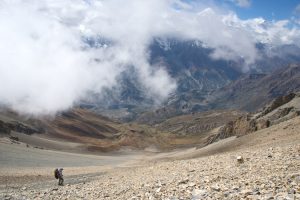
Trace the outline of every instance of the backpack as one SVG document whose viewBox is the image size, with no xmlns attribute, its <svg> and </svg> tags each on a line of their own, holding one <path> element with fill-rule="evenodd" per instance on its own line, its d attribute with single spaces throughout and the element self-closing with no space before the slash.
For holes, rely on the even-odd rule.
<svg viewBox="0 0 300 200">
<path fill-rule="evenodd" d="M 58 169 L 55 169 L 54 172 L 54 176 L 57 180 L 59 177 L 59 173 Z"/>
</svg>

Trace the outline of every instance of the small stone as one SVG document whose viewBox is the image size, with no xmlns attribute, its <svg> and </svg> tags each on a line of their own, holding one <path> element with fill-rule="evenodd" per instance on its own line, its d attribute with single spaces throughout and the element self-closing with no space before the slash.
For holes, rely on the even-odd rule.
<svg viewBox="0 0 300 200">
<path fill-rule="evenodd" d="M 11 200 L 13 198 L 11 196 L 7 195 L 5 195 L 4 198 L 4 200 Z"/>
<path fill-rule="evenodd" d="M 225 197 L 228 197 L 230 194 L 230 192 L 228 191 L 226 191 L 223 193 Z"/>
<path fill-rule="evenodd" d="M 157 188 L 155 192 L 158 193 L 161 191 L 161 187 L 158 188 L 158 190 Z"/>
<path fill-rule="evenodd" d="M 195 189 L 192 191 L 192 199 L 202 198 L 207 196 L 208 194 L 209 193 L 205 190 Z"/>
<path fill-rule="evenodd" d="M 237 158 L 236 158 L 238 163 L 243 163 L 244 161 L 243 157 L 241 156 L 237 156 Z"/>
<path fill-rule="evenodd" d="M 257 188 L 255 189 L 254 189 L 252 193 L 255 195 L 260 195 L 260 192 L 258 188 Z"/>
<path fill-rule="evenodd" d="M 239 190 L 239 187 L 238 186 L 234 186 L 233 185 L 232 190 Z"/>
<path fill-rule="evenodd" d="M 196 184 L 193 182 L 192 182 L 187 185 L 190 187 L 194 187 Z"/>
<path fill-rule="evenodd" d="M 218 186 L 216 185 L 215 185 L 210 187 L 212 188 L 211 189 L 218 192 L 222 189 Z"/>
<path fill-rule="evenodd" d="M 190 179 L 185 179 L 180 181 L 179 180 L 178 184 L 185 184 L 190 181 L 188 180 Z"/>
<path fill-rule="evenodd" d="M 245 196 L 251 195 L 252 193 L 252 191 L 250 190 L 242 190 L 241 193 Z"/>
<path fill-rule="evenodd" d="M 161 181 L 158 181 L 157 185 L 156 183 L 156 186 L 161 187 L 162 185 Z"/>
</svg>

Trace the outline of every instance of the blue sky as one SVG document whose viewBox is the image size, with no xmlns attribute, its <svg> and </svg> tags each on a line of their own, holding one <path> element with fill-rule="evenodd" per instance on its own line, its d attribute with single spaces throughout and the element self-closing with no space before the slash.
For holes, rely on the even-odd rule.
<svg viewBox="0 0 300 200">
<path fill-rule="evenodd" d="M 241 19 L 246 19 L 259 17 L 263 17 L 264 19 L 271 20 L 278 20 L 289 19 L 295 15 L 295 8 L 296 10 L 297 5 L 300 5 L 300 0 L 248 0 L 249 3 L 249 7 L 242 7 L 238 5 L 238 2 L 243 2 L 248 1 L 246 0 L 226 0 L 230 6 L 238 15 Z M 220 4 L 222 1 L 224 4 L 224 1 L 218 0 Z"/>
</svg>

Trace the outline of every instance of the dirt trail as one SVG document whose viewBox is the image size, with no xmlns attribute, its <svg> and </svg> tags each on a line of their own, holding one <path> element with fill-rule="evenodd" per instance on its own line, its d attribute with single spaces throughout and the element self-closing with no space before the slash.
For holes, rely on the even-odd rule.
<svg viewBox="0 0 300 200">
<path fill-rule="evenodd" d="M 138 159 L 142 155 L 135 152 L 119 155 L 117 153 L 113 154 L 103 155 L 96 155 L 80 154 L 63 152 L 48 150 L 39 149 L 31 147 L 27 147 L 22 144 L 15 144 L 17 143 L 9 144 L 0 142 L 0 159 L 1 161 L 0 168 L 23 167 L 57 167 L 61 166 L 68 167 L 73 167 L 96 166 L 107 166 L 111 165 L 113 166 L 130 161 Z"/>
<path fill-rule="evenodd" d="M 27 145 L 23 143 L 13 142 L 7 138 L 0 138 L 0 187 L 2 191 L 10 187 L 13 188 L 30 187 L 46 187 L 56 185 L 56 180 L 53 180 L 53 171 L 55 168 L 62 167 L 64 168 L 64 175 L 67 177 L 66 184 L 76 184 L 79 182 L 87 182 L 109 170 L 119 167 L 125 167 L 138 165 L 146 154 L 145 152 L 127 151 L 122 151 L 114 153 L 98 155 L 81 154 L 56 151 L 36 148 Z"/>
</svg>

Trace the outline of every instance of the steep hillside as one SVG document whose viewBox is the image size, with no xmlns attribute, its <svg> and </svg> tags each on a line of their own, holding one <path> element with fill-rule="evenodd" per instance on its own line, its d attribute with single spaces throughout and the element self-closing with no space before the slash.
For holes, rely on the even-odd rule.
<svg viewBox="0 0 300 200">
<path fill-rule="evenodd" d="M 232 108 L 245 110 L 250 111 L 254 111 L 260 108 L 275 98 L 281 96 L 286 95 L 292 92 L 300 91 L 300 65 L 290 65 L 290 66 L 279 69 L 270 74 L 253 74 L 247 75 L 243 77 L 221 89 L 214 92 L 214 97 L 208 100 L 211 102 L 213 108 Z"/>
<path fill-rule="evenodd" d="M 121 123 L 99 115 L 86 109 L 78 108 L 73 109 L 59 114 L 53 118 L 49 118 L 35 119 L 17 115 L 15 112 L 10 114 L 3 112 L 1 114 L 1 119 L 6 121 L 0 121 L 0 131 L 2 137 L 10 137 L 14 140 L 25 143 L 31 146 L 39 148 L 55 149 L 65 151 L 80 152 L 84 151 L 97 152 L 115 151 L 123 148 L 138 149 L 142 150 L 149 147 L 153 149 L 162 150 L 168 150 L 180 147 L 193 145 L 204 144 L 203 139 L 206 133 L 210 135 L 209 131 L 218 126 L 223 125 L 230 119 L 233 119 L 240 115 L 235 112 L 227 112 L 196 114 L 168 121 L 165 123 L 155 127 L 133 123 Z M 182 124 L 182 129 L 173 130 L 176 122 Z M 222 119 L 222 116 L 227 116 L 226 119 Z M 205 125 L 209 120 L 211 124 Z M 12 126 L 13 123 L 17 126 Z"/>
<path fill-rule="evenodd" d="M 0 119 L 0 131 L 2 137 L 12 137 L 13 140 L 18 140 L 27 144 L 41 148 L 65 150 L 92 151 L 112 151 L 119 150 L 125 147 L 133 149 L 143 149 L 150 147 L 159 150 L 168 150 L 180 147 L 188 147 L 193 146 L 202 147 L 206 145 L 231 136 L 242 136 L 287 120 L 300 115 L 300 94 L 292 93 L 286 96 L 279 97 L 256 113 L 252 114 L 231 110 L 223 110 L 195 113 L 177 116 L 160 123 L 152 120 L 152 126 L 133 123 L 121 123 L 99 115 L 86 109 L 76 108 L 59 114 L 53 118 L 33 119 L 18 115 L 12 112 L 2 112 Z"/>
<path fill-rule="evenodd" d="M 253 114 L 249 114 L 246 116 L 242 116 L 235 120 L 229 122 L 219 130 L 217 134 L 209 136 L 206 142 L 209 144 L 217 141 L 221 139 L 227 138 L 233 136 L 242 136 L 259 130 L 264 129 L 296 117 L 300 115 L 300 93 L 294 94 L 296 93 L 291 93 L 291 94 L 284 96 L 279 97 L 274 100 L 258 112 Z"/>
<path fill-rule="evenodd" d="M 187 115 L 183 115 L 171 118 L 159 124 L 155 125 L 157 129 L 165 132 L 169 132 L 173 134 L 185 136 L 194 135 L 204 135 L 208 134 L 213 130 L 219 127 L 224 125 L 230 121 L 234 120 L 245 114 L 241 112 L 232 110 L 232 111 L 228 110 L 220 111 L 212 111 L 196 113 L 191 114 Z"/>
<path fill-rule="evenodd" d="M 47 127 L 47 133 L 57 137 L 65 138 L 71 140 L 78 138 L 85 138 L 83 137 L 98 139 L 111 139 L 116 138 L 119 132 L 118 127 L 119 124 L 105 117 L 96 114 L 87 110 L 77 108 L 70 111 L 59 114 L 52 120 L 43 120 L 43 124 Z"/>
<path fill-rule="evenodd" d="M 287 45 L 276 47 L 261 43 L 256 44 L 256 48 L 260 58 L 255 63 L 246 66 L 242 59 L 239 61 L 230 61 L 222 59 L 213 59 L 211 55 L 214 51 L 200 41 L 188 40 L 180 40 L 173 38 L 154 38 L 149 48 L 149 63 L 154 66 L 161 66 L 165 68 L 169 74 L 177 82 L 177 88 L 163 104 L 164 109 L 159 109 L 157 113 L 149 114 L 154 116 L 147 116 L 155 106 L 155 96 L 149 96 L 146 89 L 143 85 L 137 71 L 134 67 L 129 67 L 117 77 L 116 84 L 113 88 L 105 88 L 101 95 L 97 94 L 92 94 L 92 100 L 81 102 L 81 106 L 91 109 L 103 115 L 124 121 L 132 121 L 136 119 L 141 122 L 146 123 L 148 118 L 161 118 L 160 122 L 166 119 L 177 115 L 200 111 L 205 111 L 215 108 L 236 108 L 228 102 L 229 100 L 242 106 L 236 107 L 249 110 L 258 108 L 273 98 L 263 99 L 265 102 L 259 103 L 261 99 L 253 99 L 251 104 L 247 105 L 243 105 L 244 100 L 256 94 L 255 91 L 248 91 L 250 95 L 241 100 L 241 94 L 237 94 L 239 85 L 243 84 L 242 88 L 249 90 L 257 84 L 252 81 L 256 81 L 264 75 L 268 76 L 277 70 L 292 63 L 299 63 L 300 57 L 297 53 L 300 49 L 294 45 Z M 246 68 L 250 70 L 246 72 L 252 75 L 249 76 L 244 74 Z M 219 97 L 212 102 L 211 97 Z M 145 116 L 140 117 L 140 113 L 145 113 Z M 249 82 L 251 86 L 244 86 Z M 224 92 L 222 88 L 227 85 Z M 279 92 L 277 95 L 285 95 Z"/>
<path fill-rule="evenodd" d="M 168 72 L 172 78 L 176 81 L 178 88 L 171 96 L 167 103 L 177 110 L 171 115 L 174 116 L 185 111 L 183 105 L 194 100 L 198 102 L 205 98 L 210 91 L 215 90 L 237 79 L 241 74 L 240 63 L 212 59 L 210 56 L 213 50 L 208 48 L 205 48 L 201 42 L 193 41 L 179 41 L 175 39 L 160 39 L 156 38 L 152 43 L 149 50 L 149 61 L 154 66 L 163 66 Z M 155 103 L 155 97 L 150 97 L 143 85 L 139 79 L 138 74 L 134 68 L 130 68 L 123 72 L 117 79 L 117 85 L 111 89 L 107 89 L 102 96 L 96 96 L 92 102 L 84 102 L 83 104 L 96 111 L 107 116 L 125 121 L 131 121 L 139 117 L 142 112 L 152 110 Z"/>
<path fill-rule="evenodd" d="M 16 114 L 11 114 L 8 118 L 5 113 L 1 114 L 2 118 L 6 118 L 6 122 L 1 121 L 0 128 L 0 132 L 5 133 L 1 136 L 13 136 L 21 142 L 23 141 L 30 145 L 41 147 L 53 148 L 66 149 L 61 145 L 57 145 L 56 143 L 66 142 L 66 147 L 69 142 L 76 144 L 81 148 L 76 150 L 99 151 L 112 151 L 121 149 L 122 147 L 126 147 L 142 149 L 151 146 L 155 146 L 158 148 L 168 147 L 168 135 L 165 135 L 146 125 L 130 124 L 124 124 L 114 121 L 85 109 L 77 108 L 58 114 L 55 118 L 48 118 L 36 119 L 23 117 Z M 22 124 L 25 130 L 31 130 L 29 134 L 21 129 L 17 129 L 11 126 L 11 124 Z M 25 138 L 24 133 L 28 135 Z M 41 129 L 44 131 L 37 131 Z"/>
<path fill-rule="evenodd" d="M 88 144 L 88 149 L 92 151 L 95 150 L 107 151 L 112 150 L 117 150 L 123 147 L 137 148 L 142 149 L 151 146 L 155 146 L 158 148 L 163 148 L 164 146 L 168 146 L 168 136 L 148 126 L 131 123 L 132 124 L 126 124 L 117 122 L 84 109 L 76 109 L 66 113 L 64 113 L 56 118 L 52 121 L 48 121 L 47 125 L 50 135 L 78 142 Z"/>
<path fill-rule="evenodd" d="M 279 69 L 269 74 L 253 73 L 247 74 L 223 87 L 204 93 L 193 89 L 189 94 L 182 94 L 179 102 L 177 97 L 170 97 L 166 105 L 161 108 L 155 110 L 142 113 L 136 120 L 141 123 L 152 124 L 159 123 L 169 118 L 187 113 L 212 110 L 229 109 L 236 109 L 251 112 L 255 111 L 274 99 L 274 98 L 294 92 L 300 91 L 300 65 L 293 64 Z"/>
</svg>

